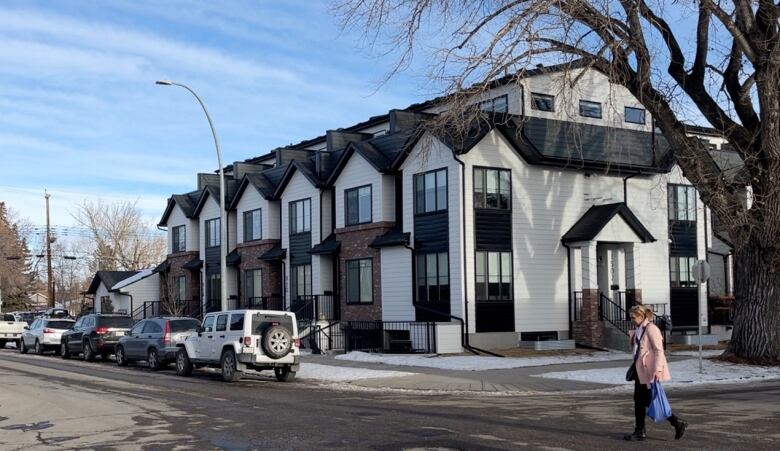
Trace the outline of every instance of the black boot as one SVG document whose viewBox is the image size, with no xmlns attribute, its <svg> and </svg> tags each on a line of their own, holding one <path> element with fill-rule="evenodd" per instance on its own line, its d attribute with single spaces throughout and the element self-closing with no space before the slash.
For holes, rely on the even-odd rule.
<svg viewBox="0 0 780 451">
<path fill-rule="evenodd" d="M 636 428 L 632 434 L 628 434 L 623 436 L 624 440 L 629 441 L 641 441 L 645 440 L 646 436 L 646 433 L 644 428 Z"/>
<path fill-rule="evenodd" d="M 688 423 L 682 419 L 675 416 L 670 417 L 670 422 L 675 430 L 675 440 L 678 440 L 682 438 L 688 425 Z"/>
</svg>

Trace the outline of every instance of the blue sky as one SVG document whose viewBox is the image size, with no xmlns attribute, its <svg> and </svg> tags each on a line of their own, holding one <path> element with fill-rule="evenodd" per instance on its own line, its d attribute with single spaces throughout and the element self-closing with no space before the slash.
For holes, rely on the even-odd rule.
<svg viewBox="0 0 780 451">
<path fill-rule="evenodd" d="M 226 163 L 258 155 L 276 147 L 320 135 L 328 129 L 346 126 L 426 98 L 434 93 L 423 91 L 424 80 L 407 74 L 377 86 L 393 63 L 392 57 L 373 59 L 359 45 L 359 33 L 342 32 L 327 2 L 301 1 L 265 2 L 13 1 L 0 2 L 0 158 L 0 199 L 34 224 L 44 224 L 44 188 L 51 192 L 52 224 L 74 224 L 70 213 L 81 200 L 135 200 L 150 219 L 160 218 L 168 195 L 195 189 L 196 173 L 215 170 L 217 165 L 208 123 L 194 98 L 182 88 L 155 86 L 154 80 L 165 78 L 191 85 L 203 98 L 217 127 Z"/>
</svg>

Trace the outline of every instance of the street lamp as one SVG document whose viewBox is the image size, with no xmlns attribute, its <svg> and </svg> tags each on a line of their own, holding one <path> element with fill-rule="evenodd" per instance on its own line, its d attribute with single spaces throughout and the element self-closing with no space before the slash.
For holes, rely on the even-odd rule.
<svg viewBox="0 0 780 451">
<path fill-rule="evenodd" d="M 210 126 L 214 141 L 217 155 L 219 168 L 220 194 L 220 283 L 221 310 L 227 310 L 226 277 L 227 232 L 227 222 L 225 204 L 224 168 L 217 134 L 211 118 L 205 105 L 199 96 L 188 86 L 168 80 L 157 80 L 156 85 L 169 86 L 173 85 L 181 87 L 188 91 L 196 98 L 203 110 Z"/>
</svg>

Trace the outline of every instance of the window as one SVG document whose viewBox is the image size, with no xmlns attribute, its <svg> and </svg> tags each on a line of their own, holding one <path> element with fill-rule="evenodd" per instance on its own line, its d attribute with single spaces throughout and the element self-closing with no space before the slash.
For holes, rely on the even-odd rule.
<svg viewBox="0 0 780 451">
<path fill-rule="evenodd" d="M 217 302 L 221 300 L 221 275 L 218 273 L 207 274 L 207 289 L 208 301 L 215 301 Z"/>
<path fill-rule="evenodd" d="M 262 239 L 261 213 L 261 209 L 255 209 L 257 210 L 247 211 L 243 213 L 244 241 L 245 242 Z"/>
<path fill-rule="evenodd" d="M 203 332 L 213 332 L 214 318 L 214 316 L 208 316 L 204 319 L 203 326 Z"/>
<path fill-rule="evenodd" d="M 531 105 L 532 109 L 542 111 L 551 112 L 555 111 L 554 105 L 554 101 L 555 97 L 551 95 L 536 93 L 531 93 Z"/>
<path fill-rule="evenodd" d="M 602 118 L 601 104 L 597 102 L 590 101 L 584 100 L 580 100 L 579 105 L 579 112 L 580 116 L 592 118 Z"/>
<path fill-rule="evenodd" d="M 311 203 L 310 198 L 289 203 L 289 222 L 290 234 L 309 232 L 311 229 Z"/>
<path fill-rule="evenodd" d="M 143 334 L 150 334 L 163 333 L 162 329 L 159 325 L 152 321 L 147 321 L 142 331 Z"/>
<path fill-rule="evenodd" d="M 346 263 L 347 303 L 373 303 L 373 286 L 372 259 L 347 260 Z"/>
<path fill-rule="evenodd" d="M 626 107 L 624 109 L 624 121 L 630 123 L 645 124 L 645 110 L 640 108 Z"/>
<path fill-rule="evenodd" d="M 221 243 L 220 238 L 220 218 L 214 218 L 216 219 L 206 220 L 205 223 L 205 235 L 206 247 L 213 247 L 220 246 Z"/>
<path fill-rule="evenodd" d="M 448 253 L 436 253 L 420 254 L 416 256 L 416 269 L 417 302 L 442 302 L 449 301 L 449 276 Z"/>
<path fill-rule="evenodd" d="M 481 102 L 477 105 L 480 109 L 486 112 L 507 113 L 508 111 L 508 95 L 504 94 L 506 95 L 499 96 L 486 101 Z"/>
<path fill-rule="evenodd" d="M 230 321 L 230 331 L 243 331 L 244 315 L 243 313 L 238 314 L 234 313 L 235 314 L 231 314 Z"/>
<path fill-rule="evenodd" d="M 685 185 L 668 185 L 668 211 L 669 221 L 696 221 L 696 191 L 694 187 Z"/>
<path fill-rule="evenodd" d="M 697 261 L 696 257 L 670 257 L 670 282 L 672 288 L 685 288 L 696 287 L 697 285 L 693 275 L 693 267 Z"/>
<path fill-rule="evenodd" d="M 185 251 L 186 249 L 186 241 L 185 226 L 181 225 L 172 228 L 172 251 L 173 253 Z"/>
<path fill-rule="evenodd" d="M 221 331 L 225 331 L 227 328 L 228 315 L 226 314 L 222 314 L 224 315 L 219 315 L 217 318 L 215 331 L 219 332 Z"/>
<path fill-rule="evenodd" d="M 507 170 L 480 168 L 474 168 L 474 208 L 511 209 L 511 172 Z"/>
<path fill-rule="evenodd" d="M 296 299 L 300 297 L 311 295 L 312 279 L 311 267 L 311 264 L 291 266 L 291 299 Z"/>
<path fill-rule="evenodd" d="M 512 269 L 512 256 L 511 252 L 476 252 L 476 267 L 475 296 L 477 300 L 513 300 L 512 283 L 513 274 Z"/>
<path fill-rule="evenodd" d="M 181 301 L 186 299 L 186 276 L 177 276 L 174 281 L 175 299 L 177 301 Z"/>
<path fill-rule="evenodd" d="M 345 221 L 346 225 L 352 225 L 368 223 L 372 222 L 372 189 L 371 185 L 345 190 Z"/>
<path fill-rule="evenodd" d="M 245 291 L 247 300 L 250 300 L 254 298 L 258 298 L 262 297 L 262 274 L 260 269 L 254 269 L 250 270 L 245 270 Z"/>
<path fill-rule="evenodd" d="M 135 336 L 141 334 L 141 332 L 145 326 L 147 322 L 146 321 L 142 321 L 134 326 L 131 330 L 130 333 L 131 336 Z"/>
<path fill-rule="evenodd" d="M 447 210 L 447 168 L 414 175 L 415 205 L 415 213 L 419 214 L 443 210 Z"/>
</svg>

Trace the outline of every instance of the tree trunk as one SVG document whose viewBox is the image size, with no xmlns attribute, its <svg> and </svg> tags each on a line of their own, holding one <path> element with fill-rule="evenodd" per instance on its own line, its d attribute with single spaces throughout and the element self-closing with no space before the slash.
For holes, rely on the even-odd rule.
<svg viewBox="0 0 780 451">
<path fill-rule="evenodd" d="M 735 251 L 734 260 L 735 299 L 733 316 L 734 326 L 730 343 L 725 356 L 754 363 L 775 364 L 780 363 L 780 294 L 780 272 L 774 266 L 774 250 L 769 250 L 761 246 L 754 237 L 740 249 Z"/>
</svg>

